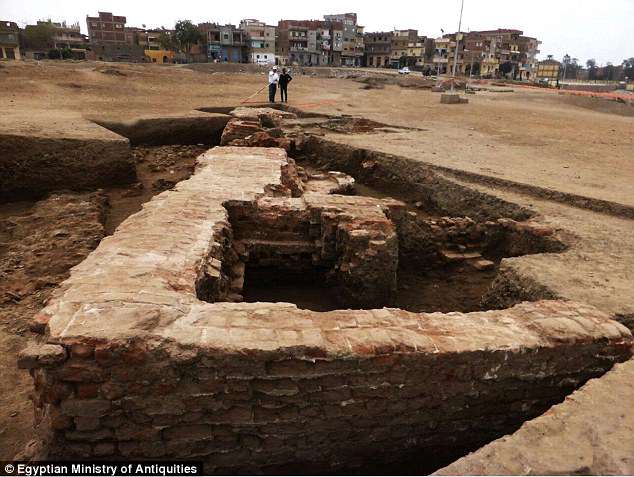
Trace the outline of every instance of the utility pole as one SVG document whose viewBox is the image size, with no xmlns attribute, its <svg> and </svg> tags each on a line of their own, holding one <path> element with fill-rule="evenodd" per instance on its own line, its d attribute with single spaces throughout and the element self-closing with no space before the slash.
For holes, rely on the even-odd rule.
<svg viewBox="0 0 634 477">
<path fill-rule="evenodd" d="M 451 92 L 454 92 L 454 86 L 457 68 L 458 54 L 460 39 L 460 34 L 463 12 L 464 4 L 464 0 L 461 0 L 461 5 L 459 21 L 458 31 L 456 35 L 456 43 L 452 76 L 451 88 Z"/>
</svg>

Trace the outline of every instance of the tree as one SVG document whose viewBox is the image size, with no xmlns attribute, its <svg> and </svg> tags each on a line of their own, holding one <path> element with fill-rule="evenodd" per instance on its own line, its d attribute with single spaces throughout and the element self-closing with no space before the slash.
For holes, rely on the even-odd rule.
<svg viewBox="0 0 634 477">
<path fill-rule="evenodd" d="M 562 78 L 564 80 L 568 78 L 570 74 L 570 67 L 572 62 L 569 54 L 565 54 L 562 60 L 563 71 Z"/>
<path fill-rule="evenodd" d="M 176 40 L 171 32 L 164 30 L 159 34 L 158 41 L 162 49 L 172 51 L 177 49 L 177 44 Z"/>
<path fill-rule="evenodd" d="M 175 38 L 179 46 L 189 56 L 192 46 L 203 39 L 203 36 L 199 29 L 189 20 L 183 20 L 177 22 L 175 26 Z"/>
<path fill-rule="evenodd" d="M 631 57 L 631 58 L 623 60 L 623 64 L 622 62 L 624 74 L 627 78 L 632 79 L 634 79 L 634 57 Z"/>
<path fill-rule="evenodd" d="M 589 59 L 586 61 L 586 65 L 588 70 L 588 79 L 592 80 L 596 79 L 597 73 L 597 64 L 595 59 Z"/>
<path fill-rule="evenodd" d="M 46 50 L 54 47 L 54 43 L 55 27 L 50 20 L 46 22 L 41 22 L 36 25 L 27 25 L 21 34 L 21 42 L 24 49 L 31 50 Z"/>
</svg>

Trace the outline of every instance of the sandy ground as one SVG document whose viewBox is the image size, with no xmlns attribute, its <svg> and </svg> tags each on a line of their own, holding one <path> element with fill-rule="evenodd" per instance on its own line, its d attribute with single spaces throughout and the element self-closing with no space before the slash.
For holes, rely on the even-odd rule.
<svg viewBox="0 0 634 477">
<path fill-rule="evenodd" d="M 360 115 L 390 124 L 412 126 L 428 130 L 397 134 L 379 134 L 357 138 L 361 145 L 409 156 L 431 163 L 619 203 L 634 206 L 634 118 L 601 112 L 573 105 L 577 101 L 587 107 L 586 98 L 573 98 L 535 89 L 518 88 L 512 93 L 482 92 L 469 96 L 470 105 L 440 106 L 438 94 L 425 90 L 401 88 L 390 84 L 383 89 L 362 89 L 363 84 L 350 80 L 298 75 L 290 86 L 290 103 L 309 110 Z M 202 65 L 199 72 L 180 66 L 98 64 L 94 63 L 19 63 L 9 63 L 0 70 L 0 80 L 8 93 L 0 98 L 0 108 L 7 113 L 5 123 L 14 115 L 37 115 L 39 120 L 54 121 L 59 110 L 81 114 L 85 117 L 108 119 L 131 119 L 143 115 L 185 111 L 206 106 L 234 105 L 253 94 L 265 84 L 265 74 L 213 72 L 214 65 Z M 266 100 L 266 90 L 250 100 Z M 615 103 L 615 109 L 633 107 Z"/>
<path fill-rule="evenodd" d="M 539 90 L 516 88 L 514 93 L 482 92 L 469 96 L 469 105 L 440 106 L 438 93 L 389 85 L 382 89 L 363 89 L 363 85 L 351 80 L 315 76 L 307 69 L 308 75 L 297 75 L 289 88 L 290 105 L 319 112 L 358 115 L 389 124 L 419 128 L 415 130 L 348 135 L 328 133 L 333 139 L 366 148 L 402 155 L 433 164 L 634 207 L 634 118 L 619 110 L 627 105 L 594 103 Z M 265 73 L 216 71 L 215 65 L 203 65 L 195 70 L 181 66 L 133 65 L 84 62 L 0 62 L 0 131 L 44 132 L 55 135 L 71 130 L 80 135 L 94 128 L 86 119 L 126 120 L 148 115 L 186 112 L 199 107 L 235 106 L 265 85 Z M 567 297 L 585 301 L 615 314 L 634 314 L 634 221 L 591 212 L 510 191 L 470 185 L 530 207 L 543 214 L 543 222 L 570 231 L 573 249 L 561 255 L 525 257 L 529 268 Z M 24 342 L 23 331 L 2 325 L 0 332 L 0 460 L 10 458 L 26 441 L 31 420 L 27 397 L 30 377 L 14 368 L 15 354 Z M 265 101 L 264 90 L 249 101 Z M 133 209 L 141 206 L 133 195 L 129 207 Z"/>
</svg>

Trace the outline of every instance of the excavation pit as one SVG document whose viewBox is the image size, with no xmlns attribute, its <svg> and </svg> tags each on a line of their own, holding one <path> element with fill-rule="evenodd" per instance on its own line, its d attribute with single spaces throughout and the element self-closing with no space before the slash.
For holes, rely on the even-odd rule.
<svg viewBox="0 0 634 477">
<path fill-rule="evenodd" d="M 288 472 L 293 469 L 320 473 L 388 466 L 413 456 L 437 467 L 516 429 L 526 420 L 539 415 L 591 378 L 599 376 L 631 355 L 631 332 L 589 305 L 559 301 L 524 303 L 505 310 L 470 313 L 414 313 L 394 308 L 316 312 L 287 303 L 243 303 L 239 295 L 251 266 L 284 265 L 293 253 L 302 258 L 293 264 L 325 268 L 347 300 L 362 303 L 392 299 L 403 243 L 397 229 L 410 225 L 408 209 L 401 201 L 303 191 L 299 173 L 282 149 L 218 147 L 200 156 L 195 175 L 158 195 L 120 225 L 70 276 L 36 319 L 46 324 L 45 345 L 29 347 L 21 354 L 19 366 L 30 369 L 35 381 L 35 403 L 41 427 L 53 434 L 46 448 L 49 458 L 133 459 L 138 458 L 203 460 L 206 473 Z M 526 232 L 521 226 L 499 220 L 493 227 Z"/>
</svg>

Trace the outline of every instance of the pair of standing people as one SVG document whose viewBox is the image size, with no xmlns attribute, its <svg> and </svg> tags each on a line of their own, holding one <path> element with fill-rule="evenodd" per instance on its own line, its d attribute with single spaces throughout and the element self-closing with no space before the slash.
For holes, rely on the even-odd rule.
<svg viewBox="0 0 634 477">
<path fill-rule="evenodd" d="M 288 102 L 288 84 L 292 81 L 292 77 L 287 72 L 286 68 L 282 68 L 282 72 L 280 75 L 278 72 L 277 66 L 273 66 L 273 68 L 269 71 L 268 75 L 269 91 L 269 102 L 274 103 L 278 84 L 280 88 L 280 94 L 282 102 Z"/>
</svg>

